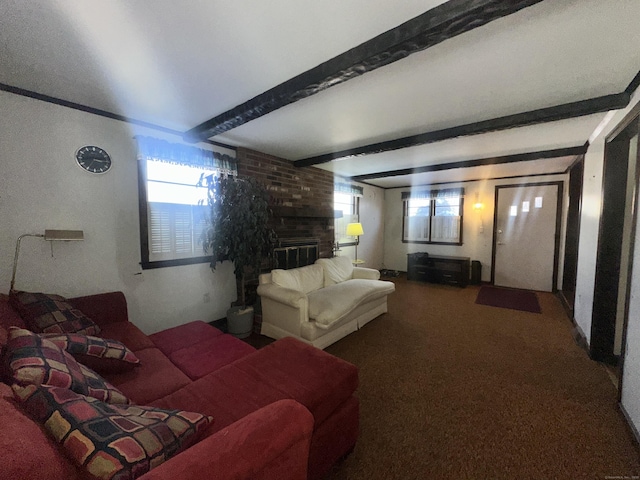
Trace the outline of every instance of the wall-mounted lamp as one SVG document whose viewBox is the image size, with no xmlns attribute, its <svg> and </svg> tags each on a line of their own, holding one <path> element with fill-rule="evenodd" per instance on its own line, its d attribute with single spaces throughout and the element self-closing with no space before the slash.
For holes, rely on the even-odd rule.
<svg viewBox="0 0 640 480">
<path fill-rule="evenodd" d="M 484 204 L 480 201 L 478 192 L 475 195 L 475 202 L 473 205 L 473 209 L 477 211 L 480 211 L 484 208 Z"/>
<path fill-rule="evenodd" d="M 23 237 L 39 237 L 51 242 L 56 241 L 79 241 L 84 240 L 84 234 L 82 230 L 45 230 L 45 234 L 24 234 L 18 237 L 16 247 L 14 259 L 12 276 L 10 286 L 10 292 L 14 291 L 14 287 L 18 261 L 21 241 Z M 53 255 L 53 244 L 51 244 L 52 257 Z"/>
<path fill-rule="evenodd" d="M 356 236 L 355 255 L 355 260 L 357 260 L 357 246 L 359 242 L 359 236 L 363 235 L 363 228 L 361 223 L 350 223 L 347 225 L 346 234 L 348 236 Z"/>
<path fill-rule="evenodd" d="M 484 232 L 484 227 L 482 215 L 482 211 L 484 207 L 484 204 L 480 201 L 479 194 L 480 193 L 476 192 L 475 197 L 475 202 L 473 205 L 473 209 L 480 214 L 480 219 L 479 232 L 482 233 Z"/>
</svg>

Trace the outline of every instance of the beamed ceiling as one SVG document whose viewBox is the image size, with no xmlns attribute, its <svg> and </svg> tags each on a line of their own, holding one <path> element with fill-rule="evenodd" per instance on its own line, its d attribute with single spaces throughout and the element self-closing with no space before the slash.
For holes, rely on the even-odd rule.
<svg viewBox="0 0 640 480">
<path fill-rule="evenodd" d="M 385 188 L 564 172 L 587 149 L 590 136 L 612 116 L 608 112 L 625 107 L 640 82 L 640 1 L 636 0 L 360 0 L 181 1 L 65 0 L 3 0 L 0 7 L 0 89 L 135 123 L 152 126 L 186 140 L 253 149 L 287 159 L 299 167 L 312 166 Z"/>
</svg>

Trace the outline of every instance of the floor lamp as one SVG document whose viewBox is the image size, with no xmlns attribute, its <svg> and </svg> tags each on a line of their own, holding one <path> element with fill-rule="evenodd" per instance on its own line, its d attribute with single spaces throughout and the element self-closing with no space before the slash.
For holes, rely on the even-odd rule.
<svg viewBox="0 0 640 480">
<path fill-rule="evenodd" d="M 346 236 L 356 236 L 355 253 L 355 257 L 354 261 L 358 261 L 357 254 L 357 246 L 359 242 L 359 236 L 363 235 L 363 228 L 361 223 L 350 223 L 347 225 Z"/>
<path fill-rule="evenodd" d="M 14 291 L 15 280 L 19 255 L 21 240 L 25 237 L 38 237 L 43 238 L 47 241 L 79 241 L 84 240 L 84 235 L 82 230 L 45 230 L 45 234 L 24 234 L 18 237 L 16 245 L 11 282 L 10 285 L 10 292 Z M 51 243 L 52 253 L 53 257 L 53 246 Z"/>
</svg>

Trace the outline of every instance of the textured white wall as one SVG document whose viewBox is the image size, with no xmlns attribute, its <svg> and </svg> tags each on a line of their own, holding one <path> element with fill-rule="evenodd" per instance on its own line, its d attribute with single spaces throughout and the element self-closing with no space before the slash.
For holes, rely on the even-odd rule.
<svg viewBox="0 0 640 480">
<path fill-rule="evenodd" d="M 640 101 L 640 95 L 636 92 L 627 108 L 616 113 L 598 136 L 592 141 L 586 156 L 583 187 L 583 197 L 578 264 L 578 276 L 574 317 L 577 324 L 590 342 L 595 274 L 599 223 L 600 219 L 605 139 L 620 123 Z M 637 432 L 640 428 L 640 259 L 640 246 L 638 227 L 635 233 L 636 237 L 633 274 L 631 282 L 631 293 L 622 386 L 622 405 Z"/>
<path fill-rule="evenodd" d="M 631 283 L 631 295 L 629 301 L 629 317 L 627 329 L 626 346 L 622 383 L 622 396 L 621 403 L 629 419 L 634 426 L 636 432 L 640 431 L 640 222 L 638 222 L 635 234 L 635 250 L 633 254 L 633 275 Z"/>
<path fill-rule="evenodd" d="M 364 234 L 360 237 L 357 249 L 357 254 L 359 259 L 365 260 L 365 267 L 380 269 L 383 265 L 384 247 L 384 191 L 382 188 L 360 183 L 355 184 L 364 187 L 363 197 L 360 200 L 360 221 L 362 224 Z M 345 256 L 355 259 L 355 247 L 342 247 L 338 255 Z"/>
<path fill-rule="evenodd" d="M 148 333 L 197 319 L 208 321 L 222 318 L 235 297 L 235 282 L 230 265 L 224 265 L 213 274 L 207 264 L 142 271 L 140 267 L 137 178 L 134 135 L 141 134 L 164 138 L 175 142 L 181 139 L 120 122 L 0 91 L 0 223 L 0 291 L 8 293 L 16 241 L 22 233 L 42 233 L 46 229 L 79 229 L 84 231 L 84 242 L 55 242 L 51 258 L 50 243 L 38 238 L 25 238 L 22 242 L 15 288 L 72 296 L 117 290 L 124 291 L 129 305 L 131 320 Z M 111 171 L 103 175 L 90 174 L 77 167 L 74 158 L 75 151 L 83 145 L 98 145 L 110 153 L 114 164 Z M 204 295 L 210 295 L 210 301 L 205 304 Z"/>
</svg>

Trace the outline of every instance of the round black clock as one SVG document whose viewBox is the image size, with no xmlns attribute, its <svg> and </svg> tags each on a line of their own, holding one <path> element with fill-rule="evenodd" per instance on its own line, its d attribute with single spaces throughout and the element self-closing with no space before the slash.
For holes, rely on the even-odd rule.
<svg viewBox="0 0 640 480">
<path fill-rule="evenodd" d="M 77 164 L 87 172 L 99 174 L 106 173 L 111 167 L 112 162 L 110 156 L 104 149 L 94 146 L 85 146 L 77 150 L 75 157 Z"/>
</svg>

